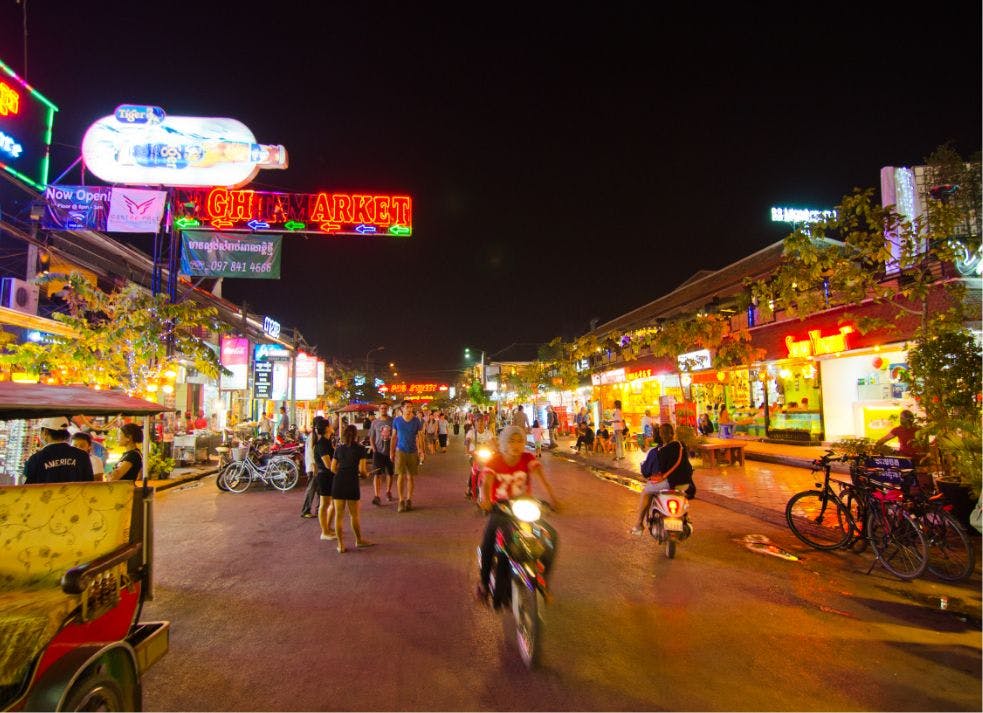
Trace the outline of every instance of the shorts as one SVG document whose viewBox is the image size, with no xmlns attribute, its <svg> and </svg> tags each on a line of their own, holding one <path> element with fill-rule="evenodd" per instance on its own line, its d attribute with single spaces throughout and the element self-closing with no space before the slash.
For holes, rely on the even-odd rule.
<svg viewBox="0 0 983 713">
<path fill-rule="evenodd" d="M 394 465 L 394 470 L 397 475 L 402 475 L 417 476 L 419 465 L 419 454 L 416 452 L 406 452 L 397 450 Z"/>
<path fill-rule="evenodd" d="M 319 497 L 331 497 L 334 475 L 331 471 L 317 472 L 317 485 Z"/>
<path fill-rule="evenodd" d="M 447 434 L 439 434 L 438 437 L 441 448 L 445 448 L 447 445 L 447 441 L 448 437 Z"/>
<path fill-rule="evenodd" d="M 387 453 L 383 452 L 373 451 L 373 465 L 374 475 L 388 475 L 390 476 L 394 474 L 394 465 L 392 460 Z"/>
</svg>

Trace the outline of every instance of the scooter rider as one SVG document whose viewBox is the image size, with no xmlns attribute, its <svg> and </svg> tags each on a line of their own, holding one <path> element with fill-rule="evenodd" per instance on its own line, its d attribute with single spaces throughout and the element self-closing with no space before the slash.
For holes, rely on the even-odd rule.
<svg viewBox="0 0 983 713">
<path fill-rule="evenodd" d="M 630 532 L 635 535 L 642 534 L 645 515 L 655 494 L 662 491 L 687 486 L 687 497 L 692 497 L 691 492 L 695 494 L 695 487 L 692 482 L 693 468 L 689 461 L 686 447 L 679 441 L 674 438 L 674 427 L 669 423 L 660 425 L 659 431 L 663 445 L 654 454 L 650 453 L 642 465 L 642 474 L 648 476 L 648 482 L 641 491 L 635 527 Z"/>
<path fill-rule="evenodd" d="M 556 497 L 540 463 L 532 453 L 526 451 L 526 433 L 520 426 L 506 426 L 499 435 L 499 450 L 489 460 L 482 471 L 481 508 L 490 514 L 481 543 L 481 579 L 476 594 L 482 602 L 487 602 L 490 572 L 495 548 L 496 532 L 502 529 L 507 539 L 510 535 L 512 524 L 509 518 L 497 507 L 496 503 L 532 493 L 532 475 L 536 476 L 542 483 L 548 493 L 554 511 L 558 508 Z"/>
</svg>

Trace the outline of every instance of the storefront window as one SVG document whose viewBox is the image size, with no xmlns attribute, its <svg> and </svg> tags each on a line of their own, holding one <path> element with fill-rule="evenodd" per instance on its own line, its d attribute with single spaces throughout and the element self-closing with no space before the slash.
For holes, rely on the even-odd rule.
<svg viewBox="0 0 983 713">
<path fill-rule="evenodd" d="M 916 407 L 903 382 L 903 377 L 907 371 L 906 351 L 901 350 L 883 350 L 859 355 L 825 359 L 821 363 L 823 411 L 825 420 L 827 440 L 836 440 L 846 437 L 862 437 L 877 439 L 897 425 L 900 410 Z"/>
</svg>

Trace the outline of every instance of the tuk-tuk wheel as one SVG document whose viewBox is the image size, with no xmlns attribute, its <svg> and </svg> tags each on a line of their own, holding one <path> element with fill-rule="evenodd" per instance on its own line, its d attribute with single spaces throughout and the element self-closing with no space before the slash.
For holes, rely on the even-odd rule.
<svg viewBox="0 0 983 713">
<path fill-rule="evenodd" d="M 107 673 L 97 671 L 89 674 L 75 684 L 67 696 L 61 710 L 68 711 L 134 711 L 133 692 L 125 693 L 119 681 Z"/>
</svg>

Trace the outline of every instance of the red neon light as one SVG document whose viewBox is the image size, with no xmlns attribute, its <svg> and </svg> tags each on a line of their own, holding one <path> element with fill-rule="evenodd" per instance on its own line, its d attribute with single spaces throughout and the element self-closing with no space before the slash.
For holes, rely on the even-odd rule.
<svg viewBox="0 0 983 713">
<path fill-rule="evenodd" d="M 412 234 L 412 201 L 409 196 L 343 193 L 290 194 L 214 188 L 210 189 L 177 189 L 175 196 L 176 210 L 174 219 L 191 218 L 218 228 L 237 230 L 294 231 L 355 235 L 389 235 L 404 237 Z"/>
<path fill-rule="evenodd" d="M 15 115 L 19 113 L 19 107 L 20 99 L 19 95 L 15 90 L 5 83 L 0 80 L 0 116 Z"/>
</svg>

